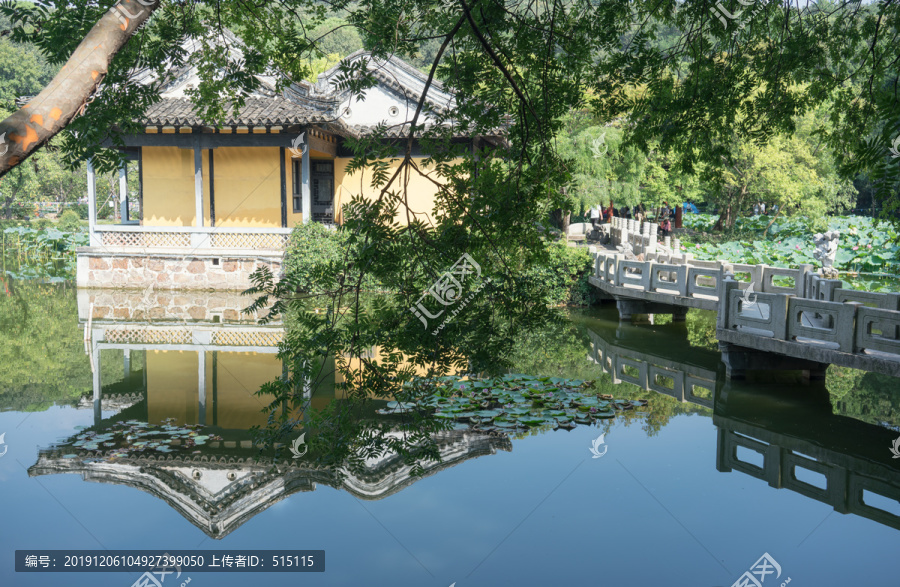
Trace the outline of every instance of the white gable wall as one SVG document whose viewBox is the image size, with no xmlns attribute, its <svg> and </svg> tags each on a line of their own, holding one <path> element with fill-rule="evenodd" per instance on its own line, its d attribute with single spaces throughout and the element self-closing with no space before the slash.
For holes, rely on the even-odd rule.
<svg viewBox="0 0 900 587">
<path fill-rule="evenodd" d="M 374 126 L 381 123 L 391 126 L 410 122 L 415 114 L 417 103 L 412 96 L 407 99 L 381 86 L 377 86 L 366 90 L 365 99 L 361 101 L 357 98 L 351 98 L 342 102 L 339 110 L 342 114 L 342 119 L 346 124 L 353 125 Z M 424 114 L 420 114 L 419 123 L 432 123 L 432 119 Z M 396 115 L 391 115 L 391 107 L 398 109 Z M 348 107 L 350 112 L 345 112 Z"/>
</svg>

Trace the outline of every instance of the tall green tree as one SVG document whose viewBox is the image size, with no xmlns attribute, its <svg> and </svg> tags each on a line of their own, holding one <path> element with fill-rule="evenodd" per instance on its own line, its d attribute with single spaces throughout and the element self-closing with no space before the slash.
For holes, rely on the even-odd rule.
<svg viewBox="0 0 900 587">
<path fill-rule="evenodd" d="M 779 134 L 762 144 L 750 139 L 734 135 L 728 149 L 717 166 L 708 165 L 702 177 L 708 187 L 709 199 L 719 207 L 720 215 L 716 225 L 717 229 L 732 228 L 738 215 L 758 201 L 766 203 L 770 211 L 775 204 L 777 211 L 772 215 L 772 223 L 780 215 L 800 215 L 823 220 L 827 212 L 848 207 L 855 192 L 851 181 L 840 178 L 830 148 L 817 132 L 820 126 L 813 111 L 795 118 L 795 131 L 789 135 Z"/>
</svg>

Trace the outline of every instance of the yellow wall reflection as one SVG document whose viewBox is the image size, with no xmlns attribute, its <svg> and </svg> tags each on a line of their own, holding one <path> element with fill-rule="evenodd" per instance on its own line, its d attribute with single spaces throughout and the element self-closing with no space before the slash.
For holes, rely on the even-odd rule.
<svg viewBox="0 0 900 587">
<path fill-rule="evenodd" d="M 208 351 L 149 351 L 147 355 L 147 401 L 149 421 L 155 423 L 167 418 L 175 418 L 178 425 L 203 423 L 230 429 L 246 429 L 255 425 L 266 425 L 266 414 L 261 411 L 268 405 L 270 399 L 254 394 L 266 383 L 282 376 L 282 364 L 275 354 L 267 353 Z M 205 421 L 201 421 L 200 407 L 201 403 L 200 380 L 204 380 L 204 387 Z M 201 359 L 205 364 L 205 377 L 199 377 Z"/>
</svg>

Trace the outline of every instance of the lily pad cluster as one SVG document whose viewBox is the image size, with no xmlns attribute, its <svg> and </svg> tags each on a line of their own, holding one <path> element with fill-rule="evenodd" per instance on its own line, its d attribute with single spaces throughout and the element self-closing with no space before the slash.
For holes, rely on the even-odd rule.
<svg viewBox="0 0 900 587">
<path fill-rule="evenodd" d="M 482 430 L 491 430 L 512 432 L 531 428 L 546 427 L 572 429 L 578 424 L 588 425 L 598 420 L 614 418 L 617 412 L 647 405 L 647 400 L 626 400 L 598 394 L 591 389 L 594 382 L 554 377 L 540 377 L 516 374 L 511 374 L 495 378 L 482 378 L 450 376 L 428 379 L 418 379 L 408 384 L 411 400 L 404 402 L 389 402 L 386 408 L 377 411 L 382 415 L 401 414 L 415 410 L 430 413 L 435 417 Z"/>
<path fill-rule="evenodd" d="M 199 434 L 202 425 L 175 426 L 174 419 L 169 418 L 158 425 L 132 420 L 116 423 L 102 432 L 88 430 L 75 436 L 75 441 L 69 446 L 91 451 L 102 451 L 106 457 L 124 457 L 134 453 L 149 452 L 169 453 L 181 450 L 189 450 L 205 444 L 209 441 L 222 440 L 221 437 Z M 68 454 L 62 458 L 77 458 L 78 455 Z"/>
</svg>

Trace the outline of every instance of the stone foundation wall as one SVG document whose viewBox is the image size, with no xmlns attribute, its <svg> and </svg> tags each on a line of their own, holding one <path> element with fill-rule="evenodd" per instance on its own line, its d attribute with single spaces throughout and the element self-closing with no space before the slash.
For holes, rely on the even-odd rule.
<svg viewBox="0 0 900 587">
<path fill-rule="evenodd" d="M 251 286 L 250 275 L 260 267 L 267 266 L 277 276 L 281 274 L 282 257 L 259 257 L 206 254 L 202 255 L 192 254 L 187 256 L 138 254 L 110 252 L 98 247 L 78 250 L 77 257 L 77 287 L 85 288 L 148 289 L 151 285 L 155 289 L 182 290 L 244 290 Z"/>
<path fill-rule="evenodd" d="M 254 301 L 252 297 L 240 295 L 238 291 L 156 290 L 148 287 L 148 291 L 113 289 L 79 289 L 77 293 L 79 320 L 86 323 L 87 319 L 128 323 L 136 321 L 157 322 L 198 322 L 232 324 L 254 324 L 269 313 L 266 308 L 247 314 L 242 311 Z M 280 324 L 279 319 L 272 324 Z"/>
</svg>

